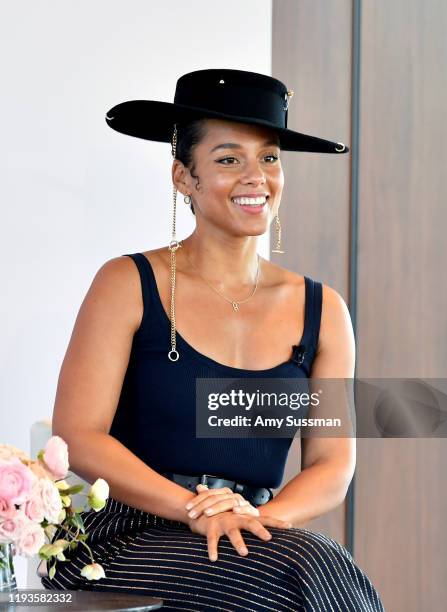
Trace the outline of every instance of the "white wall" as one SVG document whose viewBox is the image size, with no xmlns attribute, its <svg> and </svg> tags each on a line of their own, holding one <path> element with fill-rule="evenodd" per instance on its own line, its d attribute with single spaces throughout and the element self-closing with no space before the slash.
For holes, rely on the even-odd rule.
<svg viewBox="0 0 447 612">
<path fill-rule="evenodd" d="M 0 30 L 0 52 L 2 60 L 0 198 L 1 290 L 1 335 L 0 440 L 29 450 L 29 428 L 35 420 L 51 415 L 59 371 L 79 307 L 97 269 L 109 258 L 165 245 L 169 242 L 172 195 L 170 172 L 171 157 L 169 144 L 154 143 L 122 135 L 109 128 L 103 119 L 108 108 L 127 99 L 157 99 L 172 102 L 177 78 L 184 73 L 203 68 L 236 68 L 271 74 L 271 0 L 226 0 L 225 4 L 203 0 L 156 2 L 147 0 L 105 1 L 30 0 L 3 3 Z M 193 217 L 179 199 L 178 237 L 186 236 L 193 226 Z M 24 565 L 21 558 L 15 559 L 20 586 L 24 586 Z M 267 258 L 267 235 L 259 251 Z"/>
</svg>

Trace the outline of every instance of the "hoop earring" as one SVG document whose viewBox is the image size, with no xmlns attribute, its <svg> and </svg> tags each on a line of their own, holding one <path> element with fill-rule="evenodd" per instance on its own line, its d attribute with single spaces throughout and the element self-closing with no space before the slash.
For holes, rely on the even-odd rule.
<svg viewBox="0 0 447 612">
<path fill-rule="evenodd" d="M 286 252 L 282 250 L 281 249 L 281 225 L 280 221 L 279 216 L 280 215 L 276 214 L 275 219 L 276 241 L 276 245 L 275 249 L 272 249 L 271 253 L 278 253 L 282 254 Z"/>
<path fill-rule="evenodd" d="M 190 195 L 188 194 L 184 196 L 184 203 L 189 206 L 191 204 L 192 200 Z"/>
</svg>

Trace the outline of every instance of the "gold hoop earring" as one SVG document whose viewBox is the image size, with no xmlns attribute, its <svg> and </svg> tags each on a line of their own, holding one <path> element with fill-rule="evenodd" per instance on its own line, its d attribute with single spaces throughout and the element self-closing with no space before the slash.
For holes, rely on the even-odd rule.
<svg viewBox="0 0 447 612">
<path fill-rule="evenodd" d="M 192 200 L 191 196 L 188 194 L 184 196 L 184 203 L 189 206 L 191 204 Z"/>
<path fill-rule="evenodd" d="M 272 253 L 278 253 L 283 254 L 284 252 L 281 248 L 281 225 L 280 221 L 279 216 L 280 215 L 276 214 L 275 219 L 276 241 L 276 245 L 275 249 L 272 249 Z"/>
</svg>

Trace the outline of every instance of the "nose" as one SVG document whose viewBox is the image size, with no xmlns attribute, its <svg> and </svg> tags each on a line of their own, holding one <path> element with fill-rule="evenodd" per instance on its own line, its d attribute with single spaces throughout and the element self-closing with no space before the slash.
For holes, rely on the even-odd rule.
<svg viewBox="0 0 447 612">
<path fill-rule="evenodd" d="M 245 167 L 245 171 L 242 178 L 242 183 L 253 184 L 263 184 L 266 180 L 265 173 L 257 159 L 252 161 L 248 161 Z"/>
</svg>

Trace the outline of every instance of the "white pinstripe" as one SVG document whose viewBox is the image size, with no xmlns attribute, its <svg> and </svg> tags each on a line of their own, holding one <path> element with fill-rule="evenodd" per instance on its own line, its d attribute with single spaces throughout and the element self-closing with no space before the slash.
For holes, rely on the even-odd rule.
<svg viewBox="0 0 447 612">
<path fill-rule="evenodd" d="M 80 575 L 81 568 L 91 560 L 83 548 L 76 551 L 76 555 L 71 562 L 62 564 L 53 581 L 54 588 L 78 588 L 98 590 L 141 590 L 162 598 L 166 596 L 168 609 L 191 610 L 198 612 L 198 608 L 172 607 L 171 603 L 200 606 L 209 609 L 234 612 L 238 610 L 289 612 L 305 611 L 326 612 L 385 612 L 376 592 L 347 550 L 334 540 L 322 534 L 301 528 L 287 530 L 269 527 L 273 537 L 267 542 L 244 530 L 243 536 L 249 550 L 249 556 L 241 557 L 225 535 L 219 542 L 219 558 L 217 562 L 208 561 L 206 538 L 189 531 L 185 524 L 142 512 L 109 500 L 107 507 L 98 513 L 88 512 L 83 515 L 86 529 L 92 536 L 89 543 L 98 562 L 103 561 L 107 578 L 89 585 Z M 231 608 L 225 607 L 225 594 L 231 597 Z M 359 581 L 359 571 L 363 581 L 363 589 Z M 51 589 L 47 580 L 43 585 Z M 188 589 L 194 590 L 198 593 L 188 593 Z M 219 600 L 209 593 L 218 594 Z"/>
</svg>

